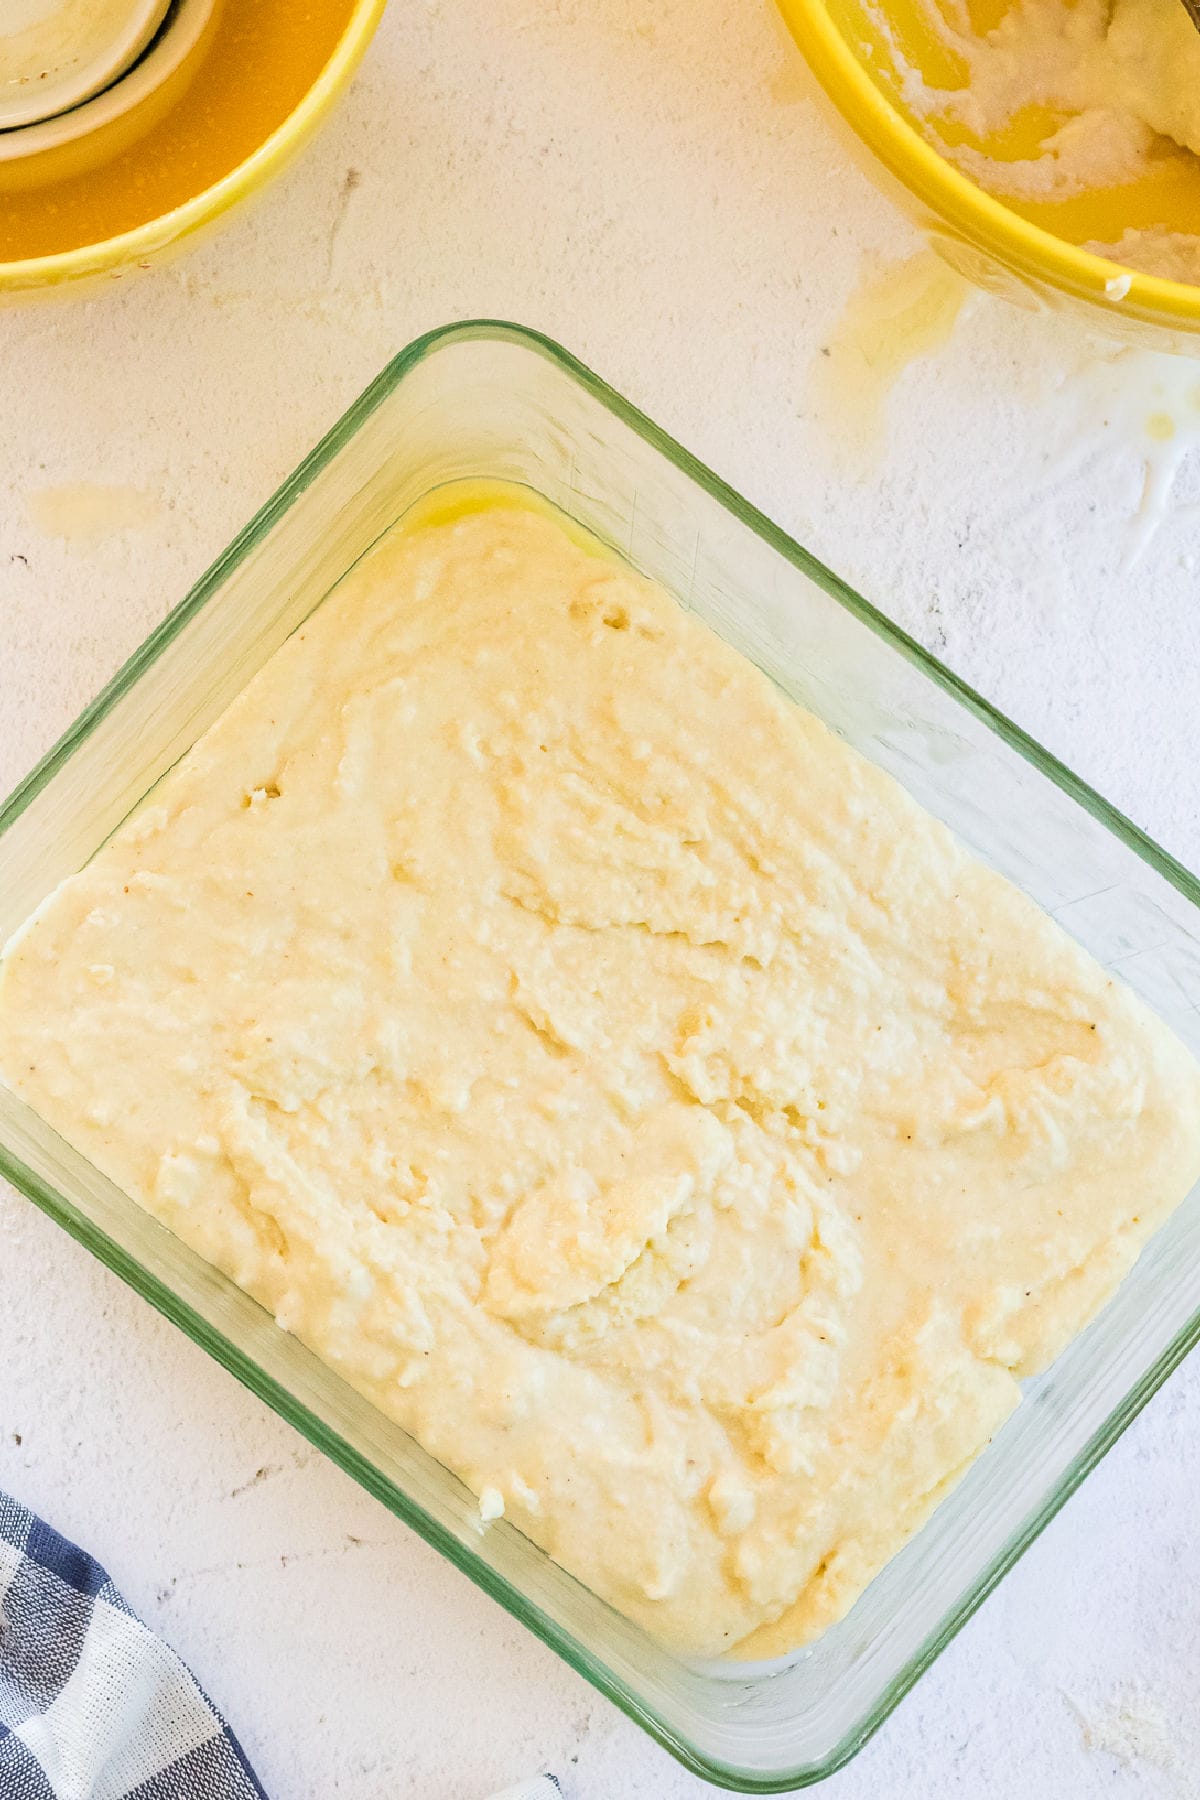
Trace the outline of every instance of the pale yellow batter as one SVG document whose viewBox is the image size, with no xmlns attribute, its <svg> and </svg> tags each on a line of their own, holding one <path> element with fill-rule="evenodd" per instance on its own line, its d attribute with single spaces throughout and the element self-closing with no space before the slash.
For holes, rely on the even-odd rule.
<svg viewBox="0 0 1200 1800">
<path fill-rule="evenodd" d="M 682 1652 L 768 1654 L 811 1637 L 841 1615 L 1018 1402 L 1017 1378 L 1043 1366 L 1093 1311 L 1200 1172 L 1200 1071 L 1176 1040 L 1025 898 L 962 851 L 942 826 L 656 588 L 575 542 L 550 519 L 513 506 L 393 534 L 289 642 L 84 871 L 64 883 L 6 950 L 0 994 L 0 1062 L 10 1083 L 119 1184 L 252 1293 L 345 1377 L 583 1581 Z"/>
</svg>

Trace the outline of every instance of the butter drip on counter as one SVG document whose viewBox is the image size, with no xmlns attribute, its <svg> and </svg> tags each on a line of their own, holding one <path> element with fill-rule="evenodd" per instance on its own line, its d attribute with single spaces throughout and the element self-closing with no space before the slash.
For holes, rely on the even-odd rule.
<svg viewBox="0 0 1200 1800">
<path fill-rule="evenodd" d="M 1023 895 L 971 857 L 899 788 L 656 588 L 534 511 L 506 505 L 393 532 L 284 646 L 83 871 L 64 882 L 6 948 L 0 980 L 0 1064 L 10 1085 L 113 1180 L 229 1276 L 474 1489 L 486 1520 L 504 1516 L 603 1597 L 680 1652 L 767 1656 L 810 1639 L 840 1617 L 1017 1405 L 1020 1378 L 1043 1367 L 1088 1318 L 1200 1172 L 1200 1070 L 1172 1035 Z"/>
</svg>

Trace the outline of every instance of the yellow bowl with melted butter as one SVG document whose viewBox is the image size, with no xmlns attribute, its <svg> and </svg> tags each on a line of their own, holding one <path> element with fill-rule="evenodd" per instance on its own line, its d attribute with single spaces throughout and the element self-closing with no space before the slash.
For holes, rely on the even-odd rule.
<svg viewBox="0 0 1200 1800">
<path fill-rule="evenodd" d="M 386 0 L 224 0 L 192 66 L 170 92 L 170 103 L 131 131 L 119 128 L 89 149 L 86 139 L 45 179 L 0 183 L 0 298 L 119 276 L 149 265 L 218 221 L 232 207 L 264 186 L 306 141 L 352 77 L 382 14 Z"/>
<path fill-rule="evenodd" d="M 912 104 L 913 75 L 929 89 L 954 90 L 965 82 L 968 73 L 946 40 L 932 28 L 921 0 L 778 0 L 784 17 L 866 170 L 920 226 L 947 261 L 975 284 L 1025 307 L 1081 311 L 1100 329 L 1156 349 L 1200 356 L 1200 286 L 1143 273 L 1081 247 L 1087 243 L 1115 244 L 1128 232 L 1153 228 L 1200 236 L 1200 159 L 1186 151 L 1154 157 L 1134 178 L 1061 198 L 998 198 L 956 166 L 947 153 L 964 141 L 1001 163 L 1036 154 L 1047 122 L 1032 109 L 1005 132 L 1003 142 L 971 138 L 968 128 L 934 124 Z M 1008 0 L 970 0 L 971 27 L 981 35 L 997 25 Z"/>
</svg>

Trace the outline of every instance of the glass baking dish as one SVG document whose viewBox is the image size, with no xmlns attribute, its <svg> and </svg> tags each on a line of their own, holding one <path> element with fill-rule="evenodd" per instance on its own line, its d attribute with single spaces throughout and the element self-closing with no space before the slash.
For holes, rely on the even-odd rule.
<svg viewBox="0 0 1200 1800">
<path fill-rule="evenodd" d="M 468 323 L 427 334 L 395 359 L 0 810 L 0 941 L 93 852 L 383 531 L 439 486 L 462 479 L 524 483 L 661 582 L 791 694 L 896 777 L 978 853 L 1033 896 L 1200 1052 L 1200 887 L 1184 869 L 557 345 L 510 324 Z M 283 1331 L 258 1306 L 129 1200 L 5 1089 L 0 1088 L 0 1169 L 45 1210 L 701 1776 L 743 1792 L 781 1792 L 828 1775 L 860 1747 L 1200 1335 L 1200 1189 L 1172 1216 L 1100 1317 L 1038 1382 L 987 1452 L 841 1623 L 788 1663 L 693 1665 L 669 1654 L 595 1598 L 504 1522 L 481 1531 L 477 1505 L 463 1486 Z"/>
</svg>

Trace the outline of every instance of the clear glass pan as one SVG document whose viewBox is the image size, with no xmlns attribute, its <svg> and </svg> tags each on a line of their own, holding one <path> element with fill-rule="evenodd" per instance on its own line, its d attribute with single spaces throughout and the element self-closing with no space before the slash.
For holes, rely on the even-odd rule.
<svg viewBox="0 0 1200 1800">
<path fill-rule="evenodd" d="M 426 335 L 395 359 L 0 810 L 0 941 L 77 868 L 386 528 L 433 489 L 459 479 L 524 483 L 659 580 L 792 695 L 893 774 L 979 854 L 1030 893 L 1200 1051 L 1200 888 L 1192 876 L 559 347 L 511 325 L 470 322 Z M 740 1792 L 781 1792 L 822 1778 L 860 1747 L 1200 1335 L 1200 1189 L 1174 1214 L 1100 1317 L 1039 1381 L 986 1454 L 841 1623 L 785 1668 L 689 1665 L 655 1646 L 503 1522 L 482 1535 L 467 1491 L 228 1282 L 116 1189 L 6 1090 L 0 1088 L 0 1169 L 78 1239 L 546 1641 L 695 1772 Z"/>
</svg>

